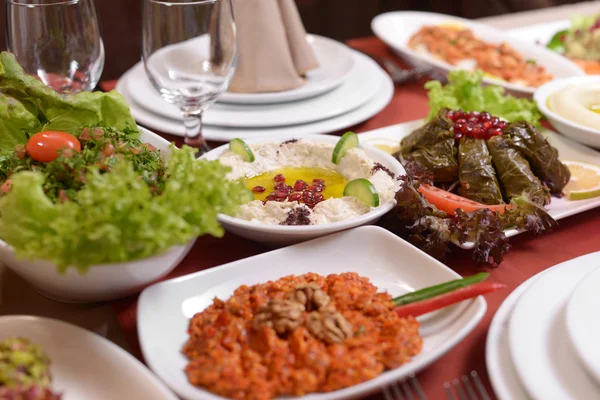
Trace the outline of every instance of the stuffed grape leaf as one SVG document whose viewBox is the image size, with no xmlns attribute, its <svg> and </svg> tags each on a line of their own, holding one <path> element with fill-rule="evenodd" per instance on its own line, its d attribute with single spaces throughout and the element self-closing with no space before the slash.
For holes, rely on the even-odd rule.
<svg viewBox="0 0 600 400">
<path fill-rule="evenodd" d="M 489 153 L 485 140 L 466 136 L 460 139 L 458 152 L 460 185 L 458 190 L 460 195 L 477 202 L 485 204 L 503 204 L 503 199 L 501 189 L 496 177 L 496 173 L 492 164 L 492 158 Z"/>
<path fill-rule="evenodd" d="M 544 206 L 550 203 L 550 193 L 547 187 L 544 186 L 532 171 L 528 162 L 519 151 L 516 147 L 512 145 L 510 137 L 506 135 L 492 137 L 487 142 L 487 146 L 493 161 L 494 166 L 505 192 L 506 196 L 510 199 L 526 195 L 535 203 Z"/>
</svg>

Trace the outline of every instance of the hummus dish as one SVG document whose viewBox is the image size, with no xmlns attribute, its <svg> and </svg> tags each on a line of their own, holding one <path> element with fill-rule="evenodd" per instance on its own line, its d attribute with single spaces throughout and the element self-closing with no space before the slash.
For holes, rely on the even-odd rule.
<svg viewBox="0 0 600 400">
<path fill-rule="evenodd" d="M 348 133 L 337 144 L 311 141 L 306 139 L 264 143 L 248 145 L 238 139 L 230 144 L 230 149 L 221 154 L 219 161 L 232 169 L 226 177 L 231 180 L 243 180 L 249 190 L 248 201 L 239 207 L 235 217 L 252 222 L 273 225 L 311 225 L 332 223 L 363 215 L 382 204 L 394 201 L 394 195 L 398 186 L 395 174 L 386 167 L 370 158 L 364 150 L 356 147 L 358 140 L 356 134 Z"/>
<path fill-rule="evenodd" d="M 550 110 L 572 122 L 594 129 L 600 130 L 600 83 L 584 83 L 586 84 L 572 85 L 560 90 L 553 94 L 548 98 L 547 105 Z"/>
</svg>

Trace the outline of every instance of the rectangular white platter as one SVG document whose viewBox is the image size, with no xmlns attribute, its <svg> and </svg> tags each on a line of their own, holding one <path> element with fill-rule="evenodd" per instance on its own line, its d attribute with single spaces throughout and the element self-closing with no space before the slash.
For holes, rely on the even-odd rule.
<svg viewBox="0 0 600 400">
<path fill-rule="evenodd" d="M 555 132 L 548 129 L 542 128 L 541 131 L 547 138 L 550 144 L 558 149 L 560 160 L 581 161 L 596 164 L 600 164 L 600 152 L 569 139 Z M 416 120 L 362 133 L 359 135 L 361 143 L 376 144 L 382 144 L 390 146 L 398 146 L 400 141 L 410 133 L 424 124 L 424 120 Z M 551 203 L 548 207 L 549 213 L 556 221 L 594 208 L 600 206 L 600 197 L 586 200 L 572 201 L 562 198 L 553 197 Z M 474 248 L 474 242 L 467 242 L 461 245 L 455 243 L 460 247 L 467 249 Z M 521 233 L 514 229 L 506 230 L 506 236 L 511 237 Z"/>
</svg>

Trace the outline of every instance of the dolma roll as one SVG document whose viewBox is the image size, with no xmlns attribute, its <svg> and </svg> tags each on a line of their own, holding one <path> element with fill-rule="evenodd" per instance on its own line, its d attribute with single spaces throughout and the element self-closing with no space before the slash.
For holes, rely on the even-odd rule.
<svg viewBox="0 0 600 400">
<path fill-rule="evenodd" d="M 537 204 L 544 206 L 550 202 L 550 193 L 547 187 L 544 186 L 532 171 L 529 164 L 516 147 L 512 145 L 510 138 L 506 135 L 492 137 L 487 142 L 487 146 L 500 181 L 509 200 L 522 195 L 527 195 Z"/>
<path fill-rule="evenodd" d="M 516 146 L 529 162 L 532 170 L 538 178 L 546 184 L 552 193 L 560 193 L 570 180 L 571 174 L 567 166 L 560 161 L 558 157 L 558 150 L 550 145 L 545 137 L 531 125 L 525 122 L 518 122 L 510 124 L 506 129 L 504 133 L 510 136 L 512 143 Z"/>
<path fill-rule="evenodd" d="M 453 123 L 447 118 L 448 109 L 442 109 L 436 118 L 422 127 L 414 131 L 401 142 L 401 148 L 397 156 L 400 160 L 414 161 L 433 173 L 435 182 L 452 182 L 457 178 L 458 174 L 457 149 L 455 145 L 454 134 L 452 130 Z"/>
<path fill-rule="evenodd" d="M 484 139 L 480 139 L 466 136 L 460 139 L 458 151 L 460 185 L 458 190 L 460 195 L 477 202 L 490 205 L 495 204 L 503 204 L 503 199 L 501 189 L 496 176 L 491 157 Z"/>
</svg>

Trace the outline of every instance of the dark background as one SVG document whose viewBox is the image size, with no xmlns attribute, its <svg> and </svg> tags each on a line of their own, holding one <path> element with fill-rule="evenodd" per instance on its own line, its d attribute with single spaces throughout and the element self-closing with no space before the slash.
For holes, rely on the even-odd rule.
<svg viewBox="0 0 600 400">
<path fill-rule="evenodd" d="M 340 40 L 371 35 L 370 22 L 377 15 L 384 12 L 396 10 L 408 10 L 431 11 L 471 18 L 478 18 L 559 5 L 578 2 L 577 0 L 296 0 L 299 9 L 308 32 L 325 36 Z M 106 62 L 102 78 L 104 80 L 117 78 L 140 59 L 141 49 L 140 43 L 141 23 L 141 0 L 96 0 L 95 2 L 101 23 L 106 53 Z M 5 30 L 5 0 L 0 0 L 0 20 L 2 24 L 0 31 L 0 49 L 6 49 Z"/>
</svg>

